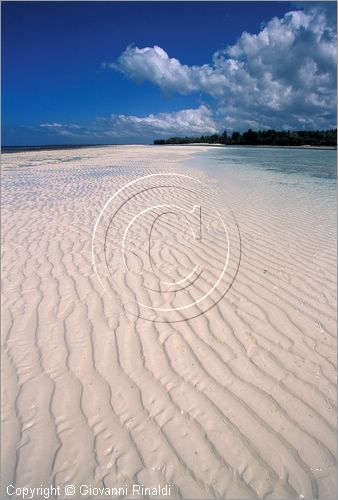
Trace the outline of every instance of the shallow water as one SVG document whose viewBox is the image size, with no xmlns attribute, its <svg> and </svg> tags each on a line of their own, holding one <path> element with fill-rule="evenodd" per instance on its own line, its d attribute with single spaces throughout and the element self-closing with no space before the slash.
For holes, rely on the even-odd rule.
<svg viewBox="0 0 338 500">
<path fill-rule="evenodd" d="M 335 222 L 337 205 L 336 200 L 336 174 L 337 164 L 335 150 L 316 150 L 281 148 L 227 147 L 217 147 L 204 151 L 198 152 L 186 163 L 206 173 L 211 182 L 220 186 L 223 190 L 228 191 L 228 187 L 235 185 L 244 193 L 255 202 L 258 198 L 265 201 L 267 206 L 274 207 L 287 205 L 297 211 L 314 210 L 323 218 L 328 217 L 331 222 L 331 227 Z"/>
<path fill-rule="evenodd" d="M 248 167 L 262 170 L 273 171 L 287 174 L 304 175 L 322 179 L 326 179 L 335 180 L 337 169 L 337 155 L 335 150 L 298 149 L 286 148 L 267 148 L 245 147 L 219 147 L 205 152 L 197 153 L 201 158 L 211 160 L 214 166 L 218 163 L 219 167 L 230 166 L 235 166 L 242 169 Z"/>
<path fill-rule="evenodd" d="M 207 174 L 209 182 L 223 191 L 225 199 L 236 215 L 242 212 L 244 199 L 246 207 L 244 218 L 240 224 L 244 225 L 245 218 L 250 217 L 250 212 L 260 211 L 262 218 L 272 215 L 283 221 L 282 227 L 287 230 L 311 234 L 314 239 L 320 239 L 324 245 L 329 244 L 336 252 L 336 228 L 337 212 L 336 189 L 336 151 L 332 150 L 297 149 L 283 148 L 224 147 L 215 147 L 208 150 L 195 153 L 192 158 L 185 163 Z"/>
</svg>

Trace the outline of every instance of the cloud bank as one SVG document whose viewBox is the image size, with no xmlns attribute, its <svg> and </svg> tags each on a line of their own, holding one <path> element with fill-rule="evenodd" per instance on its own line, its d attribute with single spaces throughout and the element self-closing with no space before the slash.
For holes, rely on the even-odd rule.
<svg viewBox="0 0 338 500">
<path fill-rule="evenodd" d="M 121 73 L 129 80 L 140 83 L 146 81 L 151 82 L 166 93 L 195 94 L 198 103 L 202 93 L 211 104 L 173 112 L 165 112 L 143 116 L 116 114 L 98 118 L 88 125 L 64 124 L 56 122 L 42 123 L 39 128 L 48 136 L 60 137 L 71 142 L 152 142 L 154 138 L 168 137 L 174 135 L 192 135 L 210 134 L 224 130 L 241 130 L 249 128 L 302 129 L 324 129 L 336 127 L 336 5 L 307 3 L 304 10 L 294 10 L 285 14 L 283 18 L 273 18 L 256 34 L 243 32 L 236 43 L 214 53 L 211 61 L 201 65 L 190 66 L 171 56 L 160 46 L 146 47 L 128 46 L 121 54 L 117 61 L 102 66 Z"/>
<path fill-rule="evenodd" d="M 287 128 L 324 128 L 336 126 L 336 31 L 328 10 L 321 6 L 316 5 L 306 10 L 297 10 L 289 12 L 282 18 L 274 18 L 257 34 L 243 33 L 237 43 L 222 50 L 215 52 L 210 63 L 199 66 L 189 66 L 181 63 L 178 59 L 169 56 L 165 50 L 159 46 L 139 48 L 134 46 L 128 46 L 115 63 L 104 65 L 124 74 L 127 78 L 137 82 L 150 81 L 165 91 L 186 94 L 194 92 L 204 93 L 214 98 L 215 106 L 218 110 L 219 121 L 229 128 L 233 126 L 241 128 L 249 126 Z"/>
<path fill-rule="evenodd" d="M 200 135 L 204 133 L 212 134 L 218 132 L 218 126 L 212 117 L 212 111 L 207 107 L 203 105 L 198 108 L 192 109 L 181 110 L 177 112 L 152 114 L 144 117 L 129 115 L 112 115 L 109 117 L 101 117 L 87 127 L 82 127 L 76 124 L 46 123 L 40 124 L 40 128 L 44 128 L 49 135 L 54 135 L 66 137 L 81 138 L 87 137 L 113 139 L 126 139 L 132 137 L 136 139 L 140 138 L 152 141 L 154 137 L 166 137 L 177 134 L 184 135 Z"/>
</svg>

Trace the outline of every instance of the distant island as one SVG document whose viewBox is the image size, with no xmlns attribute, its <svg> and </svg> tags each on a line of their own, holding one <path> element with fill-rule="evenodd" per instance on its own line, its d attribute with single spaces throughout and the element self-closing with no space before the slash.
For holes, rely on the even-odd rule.
<svg viewBox="0 0 338 500">
<path fill-rule="evenodd" d="M 179 137 L 177 136 L 166 139 L 158 139 L 154 140 L 154 144 L 158 145 L 173 144 L 184 144 L 201 143 L 212 144 L 235 145 L 270 146 L 301 146 L 324 147 L 337 147 L 337 129 L 303 131 L 305 130 L 293 131 L 277 131 L 273 129 L 256 131 L 249 129 L 242 133 L 235 131 L 230 135 L 225 131 L 221 134 L 204 135 L 197 137 Z"/>
</svg>

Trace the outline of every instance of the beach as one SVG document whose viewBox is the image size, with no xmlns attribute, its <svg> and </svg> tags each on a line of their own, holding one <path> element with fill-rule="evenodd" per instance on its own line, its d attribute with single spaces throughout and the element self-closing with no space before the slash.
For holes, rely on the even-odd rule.
<svg viewBox="0 0 338 500">
<path fill-rule="evenodd" d="M 305 175 L 234 163 L 222 170 L 217 146 L 122 146 L 23 152 L 2 155 L 2 498 L 22 498 L 22 488 L 60 487 L 59 498 L 72 498 L 64 492 L 67 485 L 73 485 L 73 498 L 219 498 L 332 499 L 336 497 L 336 219 L 334 193 L 330 182 L 312 176 L 316 161 Z M 291 150 L 286 162 L 296 154 L 330 154 L 334 151 Z M 182 283 L 192 268 L 187 289 L 175 289 L 170 281 Z M 151 225 L 149 206 L 155 210 L 159 225 Z M 162 279 L 155 278 L 150 270 L 157 266 Z M 34 492 L 34 498 L 44 498 L 43 490 Z M 147 255 L 153 267 L 144 267 Z M 151 243 L 143 237 L 150 232 Z"/>
</svg>

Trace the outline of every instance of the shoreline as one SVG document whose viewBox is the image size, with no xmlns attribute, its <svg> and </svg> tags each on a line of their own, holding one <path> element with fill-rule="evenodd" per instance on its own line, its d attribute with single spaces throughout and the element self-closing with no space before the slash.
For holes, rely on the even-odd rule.
<svg viewBox="0 0 338 500">
<path fill-rule="evenodd" d="M 213 144 L 207 143 L 171 144 L 156 145 L 158 144 L 148 144 L 107 144 L 103 145 L 99 144 L 83 145 L 57 145 L 35 146 L 20 146 L 16 147 L 8 146 L 1 147 L 1 154 L 13 154 L 17 153 L 53 151 L 74 150 L 78 149 L 81 150 L 85 149 L 117 147 L 141 147 L 156 146 L 160 147 L 167 146 L 186 147 L 191 146 L 196 147 L 200 147 L 204 146 L 211 147 L 240 148 L 259 148 L 290 149 L 297 149 L 320 150 L 337 150 L 337 147 L 331 146 L 313 146 L 309 145 L 299 146 L 289 146 L 267 145 L 247 145 L 225 144 L 217 143 Z"/>
<path fill-rule="evenodd" d="M 154 145 L 159 147 L 168 146 L 192 146 L 196 147 L 201 146 L 215 147 L 236 148 L 263 148 L 286 149 L 303 149 L 326 150 L 337 150 L 337 147 L 331 146 L 313 146 L 309 145 L 297 146 L 291 146 L 285 145 L 287 146 L 273 145 L 253 145 L 237 144 L 205 143 L 195 143 L 177 144 L 173 143 L 171 144 L 164 144 Z"/>
</svg>

